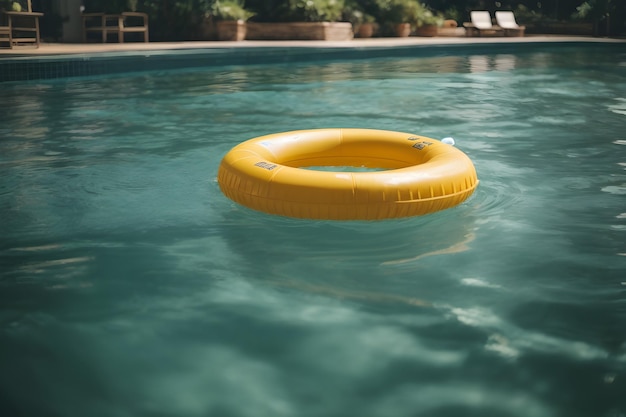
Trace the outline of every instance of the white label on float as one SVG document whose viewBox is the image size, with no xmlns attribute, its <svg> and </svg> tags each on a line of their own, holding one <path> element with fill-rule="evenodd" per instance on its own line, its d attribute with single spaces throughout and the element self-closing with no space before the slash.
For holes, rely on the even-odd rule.
<svg viewBox="0 0 626 417">
<path fill-rule="evenodd" d="M 270 171 L 277 167 L 277 166 L 278 165 L 263 161 L 261 161 L 254 164 L 254 165 L 258 167 L 263 168 Z"/>
</svg>

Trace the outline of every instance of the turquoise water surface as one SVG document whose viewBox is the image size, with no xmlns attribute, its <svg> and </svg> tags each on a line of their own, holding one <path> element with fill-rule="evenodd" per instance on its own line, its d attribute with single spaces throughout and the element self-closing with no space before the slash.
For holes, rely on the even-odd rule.
<svg viewBox="0 0 626 417">
<path fill-rule="evenodd" d="M 626 51 L 624 47 L 556 47 L 506 53 L 228 67 L 0 85 L 0 416 L 88 416 L 413 417 L 417 416 L 626 417 Z M 435 138 L 451 136 L 475 164 L 481 183 L 473 196 L 459 207 L 422 217 L 375 222 L 304 221 L 268 215 L 240 207 L 223 196 L 215 180 L 219 161 L 231 147 L 249 138 L 281 131 L 327 127 L 375 128 L 415 133 Z"/>
</svg>

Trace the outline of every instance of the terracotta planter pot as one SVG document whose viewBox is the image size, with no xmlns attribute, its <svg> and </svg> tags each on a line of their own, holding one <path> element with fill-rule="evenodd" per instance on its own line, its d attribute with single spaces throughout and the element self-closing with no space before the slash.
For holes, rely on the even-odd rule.
<svg viewBox="0 0 626 417">
<path fill-rule="evenodd" d="M 428 37 L 432 37 L 437 36 L 438 32 L 438 26 L 436 25 L 422 25 L 424 26 L 417 27 L 415 33 L 416 36 Z"/>
<path fill-rule="evenodd" d="M 374 23 L 363 23 L 359 25 L 357 35 L 360 38 L 368 38 L 372 37 L 374 33 L 375 25 Z"/>
<path fill-rule="evenodd" d="M 397 37 L 409 37 L 411 33 L 411 25 L 408 23 L 399 23 L 401 24 L 396 24 L 394 27 L 395 32 Z"/>
<path fill-rule="evenodd" d="M 341 41 L 353 39 L 354 35 L 352 24 L 348 22 L 247 22 L 247 40 L 328 40 Z"/>
<path fill-rule="evenodd" d="M 243 41 L 246 37 L 246 22 L 242 20 L 235 21 L 219 21 L 216 23 L 217 33 L 218 40 L 225 41 Z"/>
</svg>

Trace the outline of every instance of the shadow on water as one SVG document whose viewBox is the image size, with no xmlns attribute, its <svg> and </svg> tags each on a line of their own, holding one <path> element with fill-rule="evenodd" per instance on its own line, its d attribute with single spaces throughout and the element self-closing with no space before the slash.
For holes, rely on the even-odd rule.
<svg viewBox="0 0 626 417">
<path fill-rule="evenodd" d="M 429 281 L 437 278 L 424 276 L 435 273 L 428 267 L 421 266 L 420 261 L 429 257 L 467 251 L 473 238 L 471 210 L 460 208 L 423 217 L 372 222 L 318 221 L 291 219 L 259 213 L 235 205 L 232 210 L 225 212 L 223 222 L 223 236 L 230 250 L 247 262 L 244 277 L 269 285 L 326 296 L 358 301 L 427 306 L 430 302 L 422 299 L 420 294 L 408 289 L 419 287 L 419 280 Z"/>
</svg>

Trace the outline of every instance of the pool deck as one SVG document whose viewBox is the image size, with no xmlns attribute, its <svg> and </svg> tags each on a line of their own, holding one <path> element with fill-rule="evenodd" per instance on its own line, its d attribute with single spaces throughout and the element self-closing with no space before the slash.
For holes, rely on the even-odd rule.
<svg viewBox="0 0 626 417">
<path fill-rule="evenodd" d="M 370 59 L 379 57 L 422 56 L 447 54 L 461 54 L 510 53 L 531 47 L 549 47 L 571 45 L 610 45 L 626 48 L 626 39 L 602 38 L 579 36 L 535 36 L 521 37 L 434 37 L 382 38 L 356 39 L 348 41 L 242 41 L 238 42 L 218 41 L 103 43 L 74 44 L 70 43 L 42 43 L 39 48 L 31 47 L 20 47 L 12 49 L 0 49 L 0 83 L 87 76 L 111 75 L 132 72 L 154 71 L 235 65 L 288 63 L 321 60 Z"/>
<path fill-rule="evenodd" d="M 220 41 L 157 42 L 109 43 L 102 44 L 98 43 L 77 44 L 67 43 L 42 43 L 39 48 L 29 47 L 19 47 L 12 49 L 0 48 L 0 58 L 11 57 L 34 57 L 60 55 L 78 55 L 119 52 L 124 53 L 133 52 L 208 49 L 265 48 L 280 48 L 285 47 L 296 48 L 388 48 L 413 46 L 429 46 L 491 44 L 546 43 L 563 42 L 610 43 L 621 43 L 626 45 L 626 39 L 605 38 L 582 36 L 539 35 L 530 35 L 523 37 L 443 37 L 373 38 L 363 39 L 358 38 L 348 41 L 242 41 L 238 42 Z"/>
</svg>

